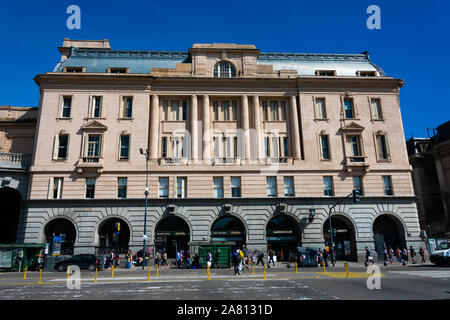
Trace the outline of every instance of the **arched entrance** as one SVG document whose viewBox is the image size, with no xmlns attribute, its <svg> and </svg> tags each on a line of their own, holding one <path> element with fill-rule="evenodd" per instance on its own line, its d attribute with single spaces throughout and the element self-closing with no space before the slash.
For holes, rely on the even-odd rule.
<svg viewBox="0 0 450 320">
<path fill-rule="evenodd" d="M 127 253 L 129 247 L 128 246 L 130 239 L 130 230 L 127 223 L 123 219 L 117 218 L 107 218 L 99 227 L 99 240 L 100 242 L 99 253 L 109 253 L 110 251 L 114 251 L 120 254 L 124 254 Z"/>
<path fill-rule="evenodd" d="M 390 246 L 394 251 L 397 247 L 401 249 L 406 248 L 404 229 L 400 221 L 396 218 L 387 214 L 383 214 L 376 218 L 373 224 L 373 230 L 375 246 L 376 250 L 378 254 L 383 254 L 383 247 L 385 247 L 389 250 Z"/>
<path fill-rule="evenodd" d="M 21 194 L 15 189 L 7 187 L 0 189 L 0 244 L 11 244 L 16 242 L 20 210 Z"/>
<path fill-rule="evenodd" d="M 332 228 L 336 230 L 335 235 L 333 238 L 334 248 L 335 246 L 336 257 L 335 257 L 337 261 L 357 261 L 357 252 L 355 236 L 355 231 L 352 223 L 348 219 L 337 215 L 333 215 L 331 219 Z M 323 229 L 323 233 L 326 247 L 331 245 L 330 232 L 330 223 L 328 217 L 324 224 Z"/>
<path fill-rule="evenodd" d="M 44 229 L 45 240 L 49 245 L 49 254 L 53 254 L 58 255 L 58 251 L 62 255 L 73 255 L 75 240 L 76 242 L 76 231 L 75 227 L 72 222 L 65 218 L 58 218 L 54 219 L 47 223 Z"/>
<path fill-rule="evenodd" d="M 167 258 L 176 258 L 176 252 L 182 250 L 186 251 L 189 250 L 188 244 L 190 240 L 190 229 L 188 225 L 182 218 L 174 216 L 170 216 L 164 218 L 158 222 L 155 228 L 155 250 L 161 253 L 167 252 Z"/>
<path fill-rule="evenodd" d="M 231 216 L 225 216 L 219 218 L 215 221 L 211 227 L 211 241 L 217 243 L 223 243 L 225 242 L 232 245 L 232 247 L 240 247 L 246 243 L 246 230 L 244 225 L 238 218 Z"/>
<path fill-rule="evenodd" d="M 277 257 L 277 261 L 294 261 L 296 254 L 296 248 L 301 246 L 301 230 L 297 221 L 291 217 L 282 215 L 271 218 L 266 227 L 266 237 L 269 249 L 273 250 Z"/>
</svg>

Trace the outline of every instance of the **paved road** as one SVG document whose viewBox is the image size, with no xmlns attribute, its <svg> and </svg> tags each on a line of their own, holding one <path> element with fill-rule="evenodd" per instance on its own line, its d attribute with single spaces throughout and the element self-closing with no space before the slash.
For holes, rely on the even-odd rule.
<svg viewBox="0 0 450 320">
<path fill-rule="evenodd" d="M 38 284 L 39 275 L 35 272 L 27 272 L 27 279 L 23 279 L 23 273 L 0 273 L 0 300 L 19 300 L 23 299 L 52 300 L 179 300 L 282 300 L 340 300 L 344 299 L 369 300 L 418 299 L 450 299 L 450 268 L 438 268 L 430 266 L 395 266 L 381 267 L 380 289 L 369 290 L 367 286 L 368 278 L 373 276 L 364 267 L 354 265 L 347 276 L 342 266 L 327 269 L 325 274 L 321 268 L 300 269 L 297 274 L 293 268 L 280 267 L 268 269 L 265 280 L 261 266 L 255 269 L 255 275 L 248 272 L 235 277 L 232 270 L 211 270 L 210 281 L 203 270 L 188 270 L 160 269 L 157 277 L 154 268 L 151 270 L 150 281 L 147 281 L 147 272 L 140 269 L 128 270 L 115 270 L 113 279 L 110 270 L 99 272 L 96 284 L 94 272 L 81 271 L 80 289 L 68 289 L 66 273 L 44 272 L 41 280 L 42 284 Z M 69 281 L 73 288 L 75 282 Z M 376 281 L 371 277 L 371 284 Z"/>
</svg>

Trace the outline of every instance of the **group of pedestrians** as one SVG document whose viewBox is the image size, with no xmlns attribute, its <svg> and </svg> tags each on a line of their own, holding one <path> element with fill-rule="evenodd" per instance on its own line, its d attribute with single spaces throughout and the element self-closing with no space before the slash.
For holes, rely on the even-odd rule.
<svg viewBox="0 0 450 320">
<path fill-rule="evenodd" d="M 330 252 L 330 250 L 329 246 L 327 246 L 323 249 L 319 248 L 318 250 L 317 257 L 318 263 L 321 265 L 325 265 L 325 267 L 328 267 L 328 259 L 330 256 L 330 260 L 333 266 L 335 266 L 335 262 L 334 257 Z"/>
<path fill-rule="evenodd" d="M 198 254 L 192 255 L 190 251 L 191 250 L 183 251 L 185 250 L 181 250 L 176 252 L 176 268 L 179 269 L 197 269 L 199 266 L 199 258 Z"/>
<path fill-rule="evenodd" d="M 409 260 L 410 256 L 412 264 L 417 264 L 416 257 L 416 253 L 413 247 L 411 245 L 409 251 L 406 247 L 401 250 L 398 246 L 394 251 L 391 246 L 389 249 L 383 246 L 383 257 L 385 265 L 390 264 L 401 264 L 405 265 Z M 423 247 L 419 247 L 419 254 L 421 257 L 421 263 L 425 263 L 425 257 L 426 253 Z"/>
</svg>

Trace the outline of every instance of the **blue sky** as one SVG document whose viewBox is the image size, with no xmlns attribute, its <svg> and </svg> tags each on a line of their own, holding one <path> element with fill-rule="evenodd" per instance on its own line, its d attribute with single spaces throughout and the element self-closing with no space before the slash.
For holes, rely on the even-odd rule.
<svg viewBox="0 0 450 320">
<path fill-rule="evenodd" d="M 406 138 L 427 136 L 426 127 L 433 128 L 450 119 L 449 97 L 450 87 L 450 50 L 449 23 L 450 1 L 445 0 L 411 1 L 383 1 L 379 0 L 339 1 L 324 0 L 320 1 L 262 1 L 230 0 L 226 2 L 210 0 L 178 1 L 153 1 L 118 0 L 102 1 L 59 0 L 19 1 L 2 1 L 0 5 L 0 55 L 2 70 L 0 81 L 0 105 L 35 106 L 39 105 L 39 90 L 33 79 L 35 75 L 52 70 L 61 57 L 56 47 L 62 45 L 63 38 L 82 39 L 110 39 L 113 49 L 186 51 L 194 43 L 228 42 L 242 44 L 254 44 L 263 52 L 359 53 L 369 50 L 373 62 L 381 66 L 388 75 L 405 80 L 400 96 L 405 134 Z M 70 30 L 66 28 L 67 6 L 77 4 L 81 9 L 81 30 Z M 378 5 L 381 10 L 381 30 L 369 30 L 366 26 L 367 15 L 366 10 L 369 5 Z"/>
</svg>

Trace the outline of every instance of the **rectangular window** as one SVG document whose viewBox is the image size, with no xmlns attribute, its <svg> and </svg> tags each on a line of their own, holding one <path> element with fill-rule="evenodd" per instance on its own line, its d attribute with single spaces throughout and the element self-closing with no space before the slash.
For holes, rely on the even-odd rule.
<svg viewBox="0 0 450 320">
<path fill-rule="evenodd" d="M 93 96 L 92 113 L 92 115 L 90 115 L 94 118 L 98 118 L 101 117 L 102 105 L 102 96 Z"/>
<path fill-rule="evenodd" d="M 328 160 L 330 159 L 329 146 L 329 136 L 327 135 L 320 135 L 321 146 L 322 154 L 322 160 Z"/>
<path fill-rule="evenodd" d="M 87 144 L 87 157 L 90 158 L 97 158 L 100 156 L 101 136 L 102 135 L 96 134 L 90 134 L 88 135 Z"/>
<path fill-rule="evenodd" d="M 86 193 L 85 197 L 88 198 L 93 199 L 94 197 L 95 191 L 95 187 L 96 179 L 94 178 L 86 178 Z"/>
<path fill-rule="evenodd" d="M 380 120 L 383 119 L 380 99 L 376 98 L 373 98 L 369 101 L 371 101 L 371 109 L 372 119 Z"/>
<path fill-rule="evenodd" d="M 231 196 L 234 197 L 241 197 L 241 178 L 239 177 L 231 177 Z"/>
<path fill-rule="evenodd" d="M 315 99 L 316 111 L 316 118 L 319 119 L 326 119 L 326 113 L 325 98 L 317 98 Z"/>
<path fill-rule="evenodd" d="M 267 196 L 276 197 L 277 195 L 277 188 L 276 177 L 267 177 L 266 180 L 266 182 Z"/>
<path fill-rule="evenodd" d="M 187 101 L 182 101 L 182 119 L 183 121 L 187 120 Z"/>
<path fill-rule="evenodd" d="M 390 176 L 383 176 L 382 178 L 383 180 L 385 196 L 386 195 L 390 196 L 393 195 L 392 183 L 391 178 Z"/>
<path fill-rule="evenodd" d="M 126 118 L 131 118 L 132 116 L 133 98 L 134 97 L 123 97 L 123 117 Z"/>
<path fill-rule="evenodd" d="M 62 194 L 63 178 L 55 177 L 53 180 L 53 199 L 61 199 Z"/>
<path fill-rule="evenodd" d="M 121 134 L 120 137 L 120 150 L 119 159 L 129 159 L 129 148 L 130 136 L 128 135 Z"/>
<path fill-rule="evenodd" d="M 214 198 L 223 198 L 223 177 L 215 177 L 213 178 L 214 190 Z"/>
<path fill-rule="evenodd" d="M 60 134 L 58 137 L 58 148 L 57 153 L 58 151 L 57 158 L 58 159 L 67 159 L 68 153 L 68 142 L 69 136 L 66 134 Z"/>
<path fill-rule="evenodd" d="M 268 121 L 282 121 L 286 120 L 286 102 L 284 101 L 273 100 L 269 101 L 262 101 L 261 104 L 262 110 L 263 120 Z"/>
<path fill-rule="evenodd" d="M 336 76 L 336 71 L 334 70 L 317 70 L 316 73 L 317 76 Z"/>
<path fill-rule="evenodd" d="M 287 196 L 294 196 L 294 190 L 293 177 L 284 177 L 284 195 Z"/>
<path fill-rule="evenodd" d="M 283 145 L 283 149 L 282 147 L 283 152 L 282 157 L 286 158 L 287 156 L 288 158 L 288 142 L 287 137 L 282 137 Z"/>
<path fill-rule="evenodd" d="M 362 197 L 363 193 L 362 182 L 362 177 L 360 176 L 353 176 L 353 189 L 359 191 L 359 193 Z"/>
<path fill-rule="evenodd" d="M 159 178 L 159 197 L 162 198 L 168 198 L 169 196 L 169 178 L 167 177 L 161 177 L 163 178 Z"/>
<path fill-rule="evenodd" d="M 173 148 L 172 153 L 173 158 L 184 158 L 185 156 L 185 142 L 183 138 L 184 137 L 172 137 L 172 144 Z"/>
<path fill-rule="evenodd" d="M 177 198 L 186 198 L 187 196 L 187 178 L 185 177 L 177 177 L 176 192 Z"/>
<path fill-rule="evenodd" d="M 333 180 L 331 176 L 325 176 L 323 177 L 324 195 L 327 196 L 332 196 L 334 195 L 333 188 Z"/>
<path fill-rule="evenodd" d="M 127 178 L 125 177 L 119 177 L 118 180 L 118 193 L 117 197 L 120 198 L 126 198 L 127 196 Z"/>
<path fill-rule="evenodd" d="M 64 118 L 70 118 L 71 113 L 71 109 L 72 97 L 70 96 L 66 96 L 64 97 L 63 98 L 62 116 Z"/>
<path fill-rule="evenodd" d="M 265 137 L 265 153 L 267 158 L 270 158 L 270 139 L 269 137 Z"/>
<path fill-rule="evenodd" d="M 349 98 L 345 98 L 347 99 L 344 99 L 344 104 L 345 118 L 350 118 L 348 119 L 355 118 L 354 110 L 353 99 Z"/>
<path fill-rule="evenodd" d="M 168 151 L 167 144 L 167 137 L 162 137 L 161 148 L 161 157 L 163 158 L 167 158 L 168 156 L 167 149 Z"/>
<path fill-rule="evenodd" d="M 388 146 L 387 137 L 386 135 L 378 135 L 376 136 L 378 152 L 378 156 L 380 160 L 389 160 L 390 155 Z"/>
<path fill-rule="evenodd" d="M 110 69 L 109 67 L 109 72 L 112 73 L 120 74 L 124 73 L 128 73 L 128 69 L 126 68 L 115 67 L 111 67 Z"/>
</svg>

